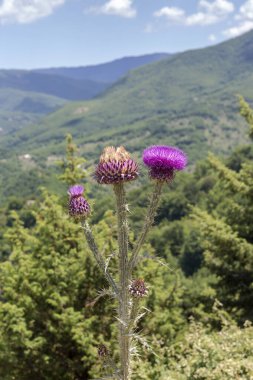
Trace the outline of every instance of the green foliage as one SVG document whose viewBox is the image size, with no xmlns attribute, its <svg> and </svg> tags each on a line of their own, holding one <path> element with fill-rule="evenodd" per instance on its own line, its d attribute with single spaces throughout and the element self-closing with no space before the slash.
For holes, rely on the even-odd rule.
<svg viewBox="0 0 253 380">
<path fill-rule="evenodd" d="M 0 324 L 1 340 L 4 351 L 0 351 L 0 374 L 2 379 L 22 379 L 27 380 L 32 378 L 41 379 L 83 379 L 94 360 L 95 348 L 99 334 L 98 322 L 92 314 L 89 309 L 85 309 L 85 302 L 91 297 L 95 297 L 95 290 L 100 282 L 97 272 L 92 261 L 86 253 L 88 248 L 83 244 L 82 231 L 67 218 L 61 207 L 57 205 L 57 199 L 45 193 L 43 202 L 37 205 L 38 209 L 35 214 L 36 224 L 33 229 L 26 229 L 17 215 L 13 211 L 14 224 L 6 233 L 6 238 L 12 245 L 12 252 L 9 260 L 0 265 L 0 282 L 2 297 L 0 313 Z"/>
<path fill-rule="evenodd" d="M 169 347 L 165 345 L 162 339 L 157 340 L 154 336 L 152 342 L 157 355 L 152 361 L 141 360 L 136 366 L 134 380 L 165 380 L 169 379 L 174 380 L 219 380 L 223 379 L 228 380 L 232 379 L 251 380 L 253 375 L 252 354 L 252 347 L 253 329 L 250 323 L 246 322 L 243 328 L 239 328 L 231 321 L 220 307 L 216 301 L 213 312 L 221 325 L 220 331 L 212 331 L 206 322 L 204 323 L 196 322 L 192 317 L 190 324 L 189 329 L 180 340 Z"/>
<path fill-rule="evenodd" d="M 247 379 L 252 379 L 252 328 L 249 324 L 240 329 L 231 319 L 239 321 L 242 327 L 246 317 L 252 321 L 252 313 L 253 201 L 253 187 L 252 150 L 250 146 L 236 149 L 225 165 L 212 154 L 208 160 L 198 163 L 193 173 L 178 176 L 163 197 L 154 228 L 141 254 L 141 265 L 136 274 L 149 284 L 149 295 L 146 301 L 146 316 L 140 323 L 140 329 L 136 331 L 136 341 L 141 357 L 133 376 L 134 380 L 189 380 Z M 4 380 L 82 380 L 98 376 L 100 364 L 96 358 L 96 348 L 99 343 L 106 341 L 117 358 L 116 324 L 113 317 L 114 301 L 104 302 L 97 294 L 106 294 L 105 284 L 94 261 L 90 256 L 80 228 L 69 220 L 66 214 L 66 196 L 63 200 L 44 192 L 40 199 L 27 204 L 13 197 L 0 212 L 0 253 L 4 261 L 0 265 L 0 377 Z M 104 195 L 94 186 L 91 192 L 99 195 L 93 210 L 94 233 L 100 250 L 111 269 L 113 276 L 117 279 L 115 260 L 116 219 L 112 207 L 112 195 L 108 189 L 103 188 Z M 136 236 L 130 235 L 130 247 L 138 235 L 143 220 L 144 208 L 148 200 L 149 186 L 145 183 L 141 190 L 132 185 L 129 189 L 130 226 L 136 227 Z M 77 149 L 69 135 L 67 141 L 67 157 L 60 165 L 64 172 L 60 179 L 69 184 L 82 183 L 86 173 L 82 168 L 83 158 L 76 157 Z M 211 310 L 216 297 L 224 303 L 224 310 Z M 188 216 L 190 204 L 195 206 L 193 210 L 196 223 Z M 147 348 L 146 339 L 158 356 L 154 356 L 150 350 L 142 350 L 143 345 Z M 196 320 L 188 324 L 192 317 Z"/>
<path fill-rule="evenodd" d="M 170 363 L 167 378 L 174 380 L 220 380 L 241 379 L 248 380 L 252 379 L 253 373 L 253 357 L 252 353 L 253 347 L 252 343 L 253 331 L 252 325 L 247 322 L 242 330 L 235 325 L 231 324 L 228 321 L 219 332 L 209 332 L 202 323 L 191 322 L 189 333 L 186 334 L 185 338 L 176 349 L 169 349 Z"/>
<path fill-rule="evenodd" d="M 202 245 L 205 249 L 204 260 L 207 267 L 216 275 L 218 280 L 216 285 L 217 295 L 224 305 L 239 321 L 243 322 L 246 318 L 252 321 L 253 317 L 251 305 L 253 301 L 252 295 L 253 283 L 253 269 L 252 265 L 253 249 L 253 243 L 252 239 L 253 229 L 253 196 L 252 191 L 253 179 L 252 160 L 247 159 L 241 162 L 238 171 L 234 171 L 221 162 L 217 157 L 210 155 L 209 161 L 219 178 L 215 186 L 210 192 L 211 197 L 209 199 L 208 212 L 195 208 L 193 210 L 193 216 L 198 221 L 203 238 Z M 246 120 L 251 122 L 252 111 L 242 98 L 241 100 L 241 108 Z"/>
<path fill-rule="evenodd" d="M 85 161 L 85 159 L 81 157 L 76 157 L 76 154 L 78 150 L 77 146 L 73 143 L 72 135 L 68 134 L 67 133 L 66 140 L 66 159 L 60 162 L 59 163 L 59 167 L 60 166 L 63 172 L 58 178 L 64 182 L 69 185 L 72 185 L 77 184 L 82 182 L 86 175 L 84 170 L 81 169 Z"/>
<path fill-rule="evenodd" d="M 250 129 L 249 132 L 250 137 L 253 138 L 253 111 L 250 106 L 244 99 L 243 97 L 239 97 L 240 103 L 240 112 L 241 114 L 245 119 L 248 124 Z"/>
</svg>

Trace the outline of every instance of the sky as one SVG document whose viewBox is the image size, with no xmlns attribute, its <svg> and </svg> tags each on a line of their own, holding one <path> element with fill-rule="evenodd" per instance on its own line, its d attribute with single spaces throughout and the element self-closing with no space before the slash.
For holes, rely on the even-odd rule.
<svg viewBox="0 0 253 380">
<path fill-rule="evenodd" d="M 106 62 L 126 56 L 133 56 L 157 52 L 165 52 L 172 53 L 209 46 L 237 36 L 253 29 L 253 0 L 104 0 L 0 0 L 0 68 L 23 68 L 27 69 L 48 67 L 71 66 L 82 66 Z"/>
</svg>

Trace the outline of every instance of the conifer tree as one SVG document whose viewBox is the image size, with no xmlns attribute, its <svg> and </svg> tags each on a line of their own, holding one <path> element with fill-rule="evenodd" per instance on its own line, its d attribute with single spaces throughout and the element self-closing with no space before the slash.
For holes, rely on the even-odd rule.
<svg viewBox="0 0 253 380">
<path fill-rule="evenodd" d="M 88 248 L 83 238 L 82 231 L 66 214 L 66 208 L 62 207 L 58 198 L 43 190 L 42 199 L 34 204 L 34 213 L 35 225 L 28 229 L 15 211 L 11 213 L 12 222 L 6 232 L 4 237 L 11 249 L 11 254 L 8 260 L 0 264 L 0 380 L 79 380 L 87 379 L 89 371 L 96 360 L 98 341 L 101 341 L 102 328 L 101 322 L 105 313 L 101 307 L 95 312 L 99 315 L 94 316 L 93 310 L 88 306 L 89 302 L 95 298 L 97 290 L 103 288 L 104 282 L 97 269 L 93 260 L 87 252 Z M 72 138 L 68 135 L 67 142 L 67 159 L 62 179 L 69 184 L 84 177 L 84 172 L 77 167 L 80 163 L 80 159 L 75 157 L 76 146 L 72 143 Z M 96 234 L 99 244 L 104 240 L 107 223 L 107 217 L 103 222 L 103 228 L 98 225 Z"/>
<path fill-rule="evenodd" d="M 220 194 L 220 203 L 209 213 L 194 207 L 193 216 L 198 221 L 204 239 L 205 255 L 205 265 L 209 267 L 212 273 L 217 274 L 217 294 L 219 299 L 230 312 L 240 320 L 248 319 L 253 320 L 253 312 L 252 308 L 253 300 L 253 193 L 253 167 L 252 162 L 246 160 L 241 166 L 240 172 L 236 172 L 230 169 L 215 156 L 209 155 L 209 162 L 219 177 L 214 191 Z M 253 138 L 252 130 L 253 112 L 248 103 L 241 98 L 240 103 L 241 114 L 244 116 L 250 127 L 250 136 Z"/>
</svg>

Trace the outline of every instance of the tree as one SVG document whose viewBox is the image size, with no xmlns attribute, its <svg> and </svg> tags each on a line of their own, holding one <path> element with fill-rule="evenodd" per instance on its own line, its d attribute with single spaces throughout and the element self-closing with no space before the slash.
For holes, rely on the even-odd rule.
<svg viewBox="0 0 253 380">
<path fill-rule="evenodd" d="M 12 244 L 12 252 L 9 260 L 1 264 L 0 269 L 1 302 L 0 315 L 0 330 L 2 346 L 5 350 L 0 350 L 0 378 L 5 379 L 10 379 L 26 380 L 35 378 L 40 380 L 63 379 L 69 380 L 86 378 L 89 370 L 94 360 L 96 347 L 99 336 L 98 320 L 93 316 L 90 309 L 85 308 L 86 301 L 96 296 L 95 290 L 99 284 L 103 286 L 93 262 L 86 253 L 87 249 L 83 243 L 82 231 L 65 216 L 62 209 L 57 203 L 57 199 L 44 192 L 44 200 L 38 207 L 36 215 L 36 225 L 32 230 L 25 229 L 17 214 L 13 213 L 14 222 L 13 227 L 8 229 L 6 237 Z"/>
<path fill-rule="evenodd" d="M 213 203 L 213 209 L 207 212 L 198 208 L 194 208 L 193 215 L 198 222 L 204 239 L 205 255 L 205 264 L 218 279 L 216 287 L 218 297 L 227 309 L 237 317 L 241 321 L 248 319 L 253 320 L 253 312 L 251 306 L 253 302 L 253 196 L 252 187 L 253 189 L 253 177 L 252 160 L 245 160 L 241 165 L 239 172 L 230 169 L 215 156 L 209 155 L 209 162 L 219 176 L 218 182 L 212 191 L 218 201 Z M 247 103 L 242 98 L 240 102 L 241 113 L 250 124 L 250 128 L 252 128 L 252 111 Z"/>
<path fill-rule="evenodd" d="M 98 342 L 102 340 L 101 336 L 102 332 L 101 321 L 107 314 L 105 309 L 100 305 L 95 317 L 92 308 L 87 306 L 97 295 L 97 290 L 103 288 L 104 282 L 98 271 L 85 243 L 82 230 L 70 219 L 66 212 L 66 208 L 61 206 L 59 198 L 43 190 L 42 199 L 34 204 L 32 214 L 34 223 L 27 225 L 18 215 L 16 210 L 10 211 L 11 222 L 4 235 L 4 240 L 11 251 L 10 257 L 4 262 L 0 264 L 0 287 L 1 291 L 0 308 L 0 377 L 4 380 L 29 380 L 33 379 L 44 380 L 71 380 L 86 379 L 93 364 L 96 364 L 96 355 Z M 80 162 L 73 157 L 76 149 L 69 135 L 68 140 L 69 157 L 67 162 L 72 162 L 74 166 L 72 172 L 67 164 L 63 177 L 64 181 L 71 182 L 84 177 L 84 173 L 76 167 Z M 98 224 L 96 233 L 99 243 L 104 237 L 108 220 L 105 217 L 103 230 Z"/>
</svg>

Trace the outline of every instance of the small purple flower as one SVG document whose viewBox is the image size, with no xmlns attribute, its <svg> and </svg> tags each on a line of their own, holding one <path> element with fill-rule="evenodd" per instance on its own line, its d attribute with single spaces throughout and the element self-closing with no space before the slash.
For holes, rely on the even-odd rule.
<svg viewBox="0 0 253 380">
<path fill-rule="evenodd" d="M 147 295 L 148 291 L 148 290 L 143 279 L 135 279 L 134 281 L 133 279 L 129 287 L 129 291 L 131 295 L 135 298 L 141 298 Z"/>
<path fill-rule="evenodd" d="M 138 174 L 138 166 L 136 162 L 131 159 L 129 153 L 122 146 L 117 148 L 111 147 L 106 147 L 103 152 L 100 158 L 100 161 L 96 168 L 94 176 L 98 183 L 105 184 L 116 184 L 122 182 L 131 181 L 137 178 Z"/>
<path fill-rule="evenodd" d="M 84 189 L 83 186 L 79 185 L 75 185 L 71 187 L 70 187 L 68 191 L 69 197 L 69 215 L 73 217 L 79 219 L 87 217 L 90 213 L 90 208 L 89 204 L 85 198 L 83 196 Z"/>
<path fill-rule="evenodd" d="M 184 169 L 187 164 L 187 157 L 185 153 L 181 150 L 175 147 L 167 146 L 152 146 L 144 150 L 143 155 L 143 161 L 145 165 L 149 167 L 150 173 L 150 177 L 157 180 L 167 181 L 171 181 L 174 177 L 175 171 L 179 171 Z"/>
<path fill-rule="evenodd" d="M 75 185 L 71 187 L 70 187 L 68 191 L 69 196 L 72 197 L 77 197 L 82 196 L 82 195 L 84 191 L 84 187 L 81 185 Z"/>
</svg>

